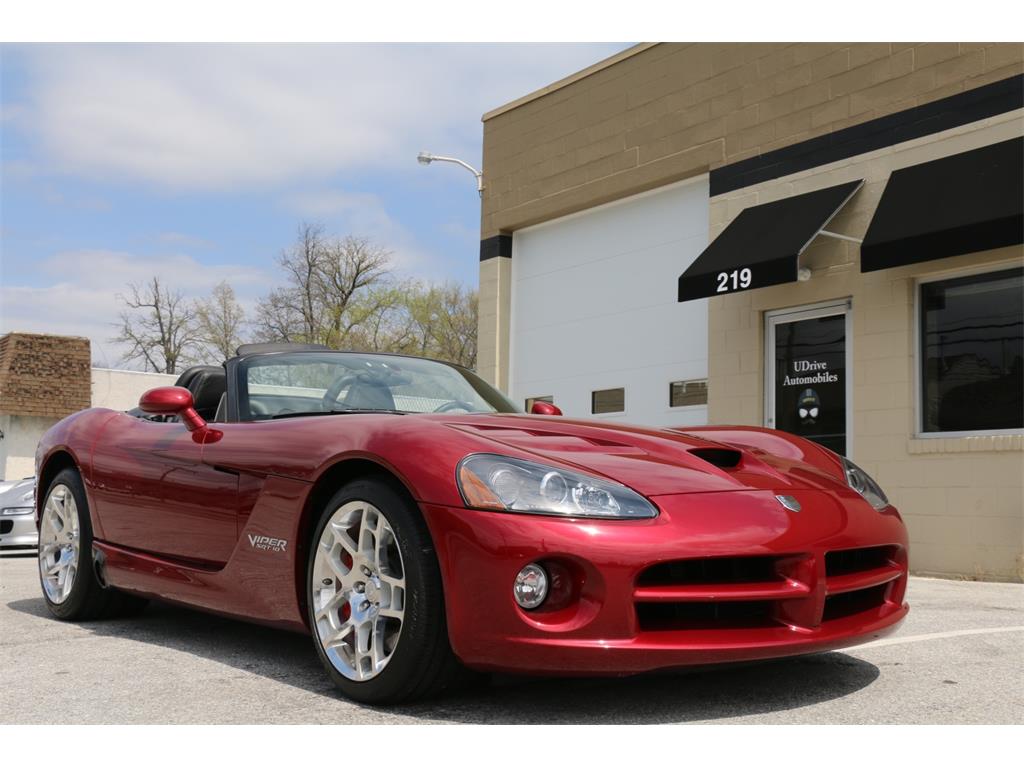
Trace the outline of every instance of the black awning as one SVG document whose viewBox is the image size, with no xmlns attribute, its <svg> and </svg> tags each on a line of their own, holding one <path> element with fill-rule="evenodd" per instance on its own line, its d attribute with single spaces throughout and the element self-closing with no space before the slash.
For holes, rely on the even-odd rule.
<svg viewBox="0 0 1024 768">
<path fill-rule="evenodd" d="M 744 209 L 678 279 L 678 301 L 684 301 L 796 281 L 798 272 L 798 257 L 864 182 L 858 180 Z"/>
<path fill-rule="evenodd" d="M 861 247 L 861 271 L 865 272 L 1024 243 L 1024 138 L 1016 138 L 892 172 Z"/>
</svg>

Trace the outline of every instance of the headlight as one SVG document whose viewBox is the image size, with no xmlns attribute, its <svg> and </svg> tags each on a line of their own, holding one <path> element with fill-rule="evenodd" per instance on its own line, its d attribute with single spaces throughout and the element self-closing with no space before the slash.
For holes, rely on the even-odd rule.
<svg viewBox="0 0 1024 768">
<path fill-rule="evenodd" d="M 458 485 L 466 505 L 473 508 L 558 516 L 615 519 L 643 519 L 656 517 L 659 511 L 640 495 L 623 485 L 576 472 L 498 455 L 476 454 L 463 459 L 457 470 Z"/>
<path fill-rule="evenodd" d="M 877 483 L 867 473 L 845 457 L 841 457 L 848 485 L 856 491 L 877 510 L 881 510 L 889 506 L 889 502 L 885 494 Z"/>
</svg>

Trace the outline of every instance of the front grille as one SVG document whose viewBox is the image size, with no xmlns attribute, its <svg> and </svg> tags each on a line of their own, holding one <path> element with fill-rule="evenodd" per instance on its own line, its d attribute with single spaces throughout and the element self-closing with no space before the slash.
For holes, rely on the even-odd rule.
<svg viewBox="0 0 1024 768">
<path fill-rule="evenodd" d="M 643 571 L 637 579 L 634 596 L 638 624 L 641 631 L 677 631 L 711 629 L 741 629 L 779 626 L 784 617 L 782 607 L 789 601 L 801 601 L 809 595 L 810 587 L 796 576 L 806 556 L 753 556 L 697 558 L 660 563 Z"/>
<path fill-rule="evenodd" d="M 851 616 L 881 607 L 884 603 L 889 585 L 885 584 L 874 587 L 828 596 L 825 603 L 822 622 L 826 622 Z"/>
<path fill-rule="evenodd" d="M 647 631 L 756 628 L 775 625 L 772 616 L 772 601 L 724 601 L 719 602 L 661 603 L 637 603 L 637 615 L 640 631 Z"/>
<path fill-rule="evenodd" d="M 734 584 L 768 582 L 782 579 L 777 570 L 778 557 L 771 556 L 753 556 L 749 557 L 729 557 L 703 558 L 665 562 L 651 567 L 642 572 L 638 580 L 639 586 L 657 586 L 703 584 Z"/>
<path fill-rule="evenodd" d="M 664 632 L 693 630 L 771 628 L 784 626 L 813 628 L 827 622 L 877 610 L 890 603 L 901 604 L 905 579 L 905 552 L 898 546 L 879 546 L 815 554 L 763 555 L 698 558 L 665 562 L 647 568 L 638 575 L 632 594 L 640 632 Z"/>
<path fill-rule="evenodd" d="M 844 550 L 828 552 L 826 556 L 826 576 L 838 576 L 876 569 L 888 565 L 893 559 L 893 547 L 883 546 L 877 547 Z"/>
</svg>

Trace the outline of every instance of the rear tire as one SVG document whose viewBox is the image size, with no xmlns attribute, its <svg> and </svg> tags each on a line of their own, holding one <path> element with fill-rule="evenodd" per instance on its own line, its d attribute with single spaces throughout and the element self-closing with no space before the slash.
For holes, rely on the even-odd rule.
<svg viewBox="0 0 1024 768">
<path fill-rule="evenodd" d="M 135 614 L 142 610 L 148 600 L 101 586 L 93 570 L 92 555 L 93 538 L 88 503 L 81 477 L 76 469 L 66 468 L 55 476 L 47 489 L 40 518 L 38 560 L 41 587 L 47 608 L 54 617 L 68 621 L 81 621 Z"/>
<path fill-rule="evenodd" d="M 431 537 L 415 504 L 402 490 L 379 478 L 366 478 L 346 484 L 326 503 L 314 532 L 307 565 L 306 592 L 310 625 L 316 650 L 331 680 L 346 697 L 366 704 L 392 704 L 430 697 L 450 687 L 462 677 L 464 670 L 451 649 L 448 638 L 441 576 Z"/>
</svg>

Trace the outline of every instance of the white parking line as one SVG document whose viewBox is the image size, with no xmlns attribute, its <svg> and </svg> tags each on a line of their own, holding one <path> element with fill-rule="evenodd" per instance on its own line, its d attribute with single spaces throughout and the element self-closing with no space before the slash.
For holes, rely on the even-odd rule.
<svg viewBox="0 0 1024 768">
<path fill-rule="evenodd" d="M 1000 627 L 973 629 L 904 636 L 900 636 L 873 641 L 850 649 L 851 651 L 871 648 L 930 640 L 973 635 L 1012 632 L 1024 632 L 1024 626 L 1012 626 L 1008 627 Z"/>
</svg>

